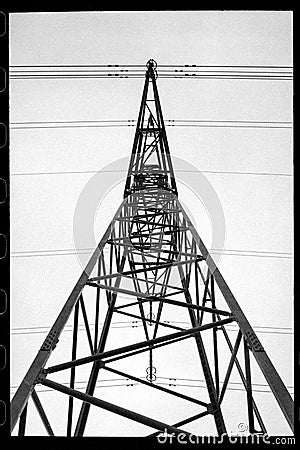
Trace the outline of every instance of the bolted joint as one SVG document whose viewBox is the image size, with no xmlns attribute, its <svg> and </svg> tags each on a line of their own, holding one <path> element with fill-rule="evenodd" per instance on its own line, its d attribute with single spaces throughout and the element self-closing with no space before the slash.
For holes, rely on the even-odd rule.
<svg viewBox="0 0 300 450">
<path fill-rule="evenodd" d="M 54 330 L 55 331 L 51 331 L 46 338 L 41 348 L 42 351 L 46 351 L 53 350 L 56 346 L 58 342 L 58 332 Z"/>
<path fill-rule="evenodd" d="M 46 378 L 47 374 L 47 371 L 44 369 L 43 368 L 37 377 L 36 380 L 34 384 L 38 384 L 42 383 L 42 381 Z"/>
<path fill-rule="evenodd" d="M 105 363 L 104 361 L 100 360 L 97 361 L 97 367 L 98 365 L 99 369 L 104 368 L 106 364 Z"/>
<path fill-rule="evenodd" d="M 245 334 L 246 342 L 249 349 L 253 352 L 253 351 L 258 352 L 263 352 L 264 350 L 264 349 L 261 343 L 254 332 L 252 331 L 247 331 Z"/>
<path fill-rule="evenodd" d="M 214 409 L 212 404 L 210 403 L 211 404 L 207 404 L 207 411 L 208 413 L 213 414 L 214 413 Z"/>
</svg>

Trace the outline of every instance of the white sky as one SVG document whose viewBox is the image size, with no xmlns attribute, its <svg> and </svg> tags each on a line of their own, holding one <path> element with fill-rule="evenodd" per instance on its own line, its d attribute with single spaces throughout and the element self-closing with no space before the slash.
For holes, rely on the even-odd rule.
<svg viewBox="0 0 300 450">
<path fill-rule="evenodd" d="M 218 195 L 224 212 L 226 227 L 225 249 L 258 252 L 257 256 L 222 255 L 220 269 L 253 327 L 289 327 L 293 327 L 293 287 L 291 254 L 293 242 L 292 207 L 292 129 L 184 128 L 168 127 L 167 131 L 171 155 L 184 160 L 203 171 L 256 172 L 287 175 L 204 174 Z M 292 65 L 291 12 L 245 11 L 195 11 L 187 12 L 10 14 L 10 65 L 59 64 L 145 64 L 152 57 L 159 64 L 269 65 Z M 45 250 L 68 249 L 73 248 L 73 220 L 76 203 L 91 174 L 22 175 L 22 173 L 96 171 L 120 158 L 130 156 L 135 128 L 98 128 L 10 130 L 11 211 L 11 268 L 12 328 L 45 326 L 50 327 L 82 271 L 75 255 L 24 257 L 24 252 Z M 11 80 L 10 85 L 10 122 L 137 119 L 144 79 L 124 79 L 38 80 Z M 274 121 L 292 121 L 292 83 L 288 81 L 157 79 L 164 119 Z M 292 386 L 293 335 L 260 333 L 259 337 L 279 373 L 288 386 Z M 41 334 L 12 335 L 12 386 L 18 385 L 45 337 Z M 179 197 L 191 212 L 199 232 L 209 248 L 211 232 L 205 210 L 188 188 L 179 182 Z M 101 200 L 95 224 L 98 241 L 122 199 L 122 182 Z M 149 396 L 142 387 L 118 387 L 112 397 L 123 402 L 124 390 L 130 390 L 131 409 L 140 408 L 139 401 L 142 395 L 152 411 L 149 415 L 162 420 L 165 416 L 155 408 L 162 397 Z M 146 432 L 145 428 L 103 412 L 101 416 L 106 426 L 101 432 L 124 434 Z M 283 419 L 269 403 L 271 394 L 259 393 L 258 397 L 266 411 L 268 423 L 273 434 L 289 434 L 289 429 Z M 185 373 L 180 366 L 167 368 L 163 362 L 156 370 L 169 376 L 193 375 L 192 363 Z M 195 408 L 176 416 L 173 409 L 168 410 L 171 423 L 195 413 Z M 122 330 L 122 339 L 136 339 L 133 328 Z M 49 415 L 54 414 L 52 393 L 45 393 L 48 402 Z M 241 419 L 238 411 L 232 417 L 233 429 Z M 203 420 L 185 428 L 196 432 Z M 275 252 L 277 257 L 261 256 L 261 252 Z M 41 432 L 35 421 L 33 434 Z M 143 376 L 146 366 L 141 365 L 139 375 Z M 104 388 L 101 397 L 109 398 Z M 262 382 L 258 373 L 255 382 Z M 240 401 L 234 392 L 236 405 Z M 113 342 L 117 343 L 120 335 Z"/>
</svg>

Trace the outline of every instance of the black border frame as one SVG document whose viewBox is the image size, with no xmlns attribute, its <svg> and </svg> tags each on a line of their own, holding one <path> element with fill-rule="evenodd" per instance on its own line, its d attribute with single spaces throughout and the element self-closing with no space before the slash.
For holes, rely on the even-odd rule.
<svg viewBox="0 0 300 450">
<path fill-rule="evenodd" d="M 0 129 L 0 233 L 6 237 L 6 247 L 4 253 L 4 239 L 0 245 L 0 345 L 5 346 L 5 365 L 0 360 L 0 401 L 5 402 L 5 422 L 0 427 L 0 441 L 4 449 L 6 444 L 26 444 L 32 449 L 41 447 L 53 450 L 53 440 L 46 437 L 14 437 L 10 435 L 10 422 L 9 418 L 10 400 L 9 390 L 10 380 L 10 294 L 9 290 L 10 284 L 10 200 L 9 195 L 10 191 L 9 168 L 9 82 L 8 78 L 9 68 L 9 13 L 56 12 L 63 12 L 110 11 L 114 8 L 105 8 L 102 2 L 86 1 L 83 8 L 71 6 L 67 7 L 62 4 L 58 6 L 54 4 L 47 6 L 43 3 L 44 11 L 37 5 L 26 2 L 22 8 L 21 3 L 13 5 L 11 1 L 8 7 L 2 3 L 0 7 L 0 34 L 3 30 L 2 13 L 5 17 L 5 33 L 0 36 L 0 67 L 5 70 L 4 78 L 0 75 L 0 124 L 5 124 L 6 141 L 2 147 L 3 139 L 3 134 Z M 93 438 L 89 437 L 79 438 L 74 441 L 69 442 L 67 438 L 55 437 L 55 444 L 58 448 L 69 443 L 82 444 L 87 448 L 96 448 L 96 445 L 103 445 L 107 448 L 123 447 L 138 448 L 142 445 L 150 448 L 164 448 L 172 443 L 167 443 L 161 446 L 155 438 L 142 439 L 138 438 Z M 294 352 L 295 380 L 299 380 L 299 360 L 300 348 L 299 329 L 295 326 Z M 295 391 L 295 416 L 296 420 L 295 441 L 298 442 L 300 416 L 299 391 L 296 382 Z M 265 11 L 289 11 L 293 13 L 293 39 L 295 35 L 296 13 L 295 8 L 287 9 L 260 8 L 252 8 L 252 10 Z M 152 8 L 151 11 L 178 11 L 172 2 L 169 8 Z M 2 310 L 3 295 L 1 291 L 6 292 L 6 310 L 1 314 Z M 298 308 L 296 300 L 294 300 L 294 323 L 297 324 L 297 314 Z M 218 8 L 213 10 L 226 11 L 242 10 L 239 8 L 226 9 Z M 276 435 L 269 438 L 271 443 L 275 443 Z M 140 8 L 132 7 L 132 11 L 144 11 Z M 195 448 L 195 446 L 187 444 L 183 448 Z M 181 11 L 199 10 L 195 8 L 185 9 Z M 2 411 L 0 405 L 0 425 Z M 120 7 L 119 11 L 129 10 Z M 4 82 L 6 88 L 1 90 Z M 174 440 L 171 446 L 177 445 Z M 295 82 L 293 86 L 295 96 Z M 294 136 L 294 149 L 295 147 L 295 134 Z M 1 350 L 0 357 L 4 354 Z M 247 7 L 245 10 L 252 11 Z M 1 180 L 6 180 L 4 184 Z M 205 445 L 209 444 L 208 440 Z"/>
</svg>

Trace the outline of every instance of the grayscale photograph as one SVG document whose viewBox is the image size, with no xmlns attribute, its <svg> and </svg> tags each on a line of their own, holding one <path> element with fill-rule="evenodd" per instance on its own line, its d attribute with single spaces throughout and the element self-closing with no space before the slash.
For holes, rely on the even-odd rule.
<svg viewBox="0 0 300 450">
<path fill-rule="evenodd" d="M 264 442 L 276 435 L 276 443 L 287 443 L 294 435 L 293 155 L 293 12 L 276 10 L 202 10 L 96 11 L 9 13 L 10 259 L 10 418 L 11 436 L 106 437 L 138 438 L 151 437 L 153 444 L 201 444 L 207 436 L 212 443 Z"/>
</svg>

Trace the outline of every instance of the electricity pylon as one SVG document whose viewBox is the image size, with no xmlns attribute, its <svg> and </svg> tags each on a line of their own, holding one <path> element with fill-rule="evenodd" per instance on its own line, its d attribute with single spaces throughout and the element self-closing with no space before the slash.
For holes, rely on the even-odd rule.
<svg viewBox="0 0 300 450">
<path fill-rule="evenodd" d="M 228 389 L 233 372 L 237 374 L 244 392 L 244 405 L 250 434 L 267 432 L 262 415 L 254 398 L 251 371 L 255 361 L 289 425 L 293 430 L 293 401 L 262 345 L 178 199 L 178 194 L 157 87 L 156 62 L 148 60 L 145 81 L 125 188 L 123 201 L 61 311 L 12 400 L 11 407 L 11 430 L 19 422 L 19 435 L 24 435 L 26 430 L 28 402 L 32 400 L 49 435 L 54 435 L 55 431 L 35 388 L 40 385 L 67 399 L 65 411 L 59 410 L 60 421 L 65 413 L 66 436 L 84 436 L 91 407 L 105 410 L 149 427 L 156 432 L 181 433 L 183 426 L 205 417 L 211 417 L 217 436 L 228 433 L 228 410 L 224 406 Z M 149 416 L 120 405 L 117 401 L 109 402 L 95 395 L 99 375 L 108 372 L 161 393 L 169 399 L 175 398 L 197 407 L 197 413 L 183 420 L 178 409 L 177 423 L 169 423 L 167 405 L 162 420 L 150 417 L 159 413 L 152 410 Z M 154 361 L 160 351 L 167 351 L 168 358 L 159 364 L 186 366 L 185 355 L 177 349 L 183 343 L 190 346 L 189 355 L 197 367 L 195 375 L 203 377 L 204 386 L 203 395 L 192 396 L 158 382 Z M 141 325 L 143 335 L 126 345 L 116 337 L 113 346 L 108 344 L 114 318 L 121 315 L 131 318 Z M 64 341 L 57 345 L 65 326 L 72 320 L 73 326 L 70 353 L 61 353 L 59 362 L 51 363 L 53 349 L 65 346 Z M 136 357 L 141 355 L 149 359 L 145 377 L 136 373 Z M 76 375 L 83 367 L 88 375 L 84 392 L 76 388 Z M 82 350 L 80 343 L 83 338 L 78 330 L 81 319 L 87 338 L 88 347 Z M 178 313 L 190 324 L 184 328 L 170 319 Z M 62 373 L 69 376 L 68 384 L 56 380 Z M 233 339 L 227 324 L 234 324 L 236 333 Z M 124 360 L 129 370 L 124 371 Z M 199 436 L 204 430 L 199 426 Z M 87 317 L 93 315 L 93 322 Z M 101 313 L 104 320 L 100 324 Z"/>
</svg>

